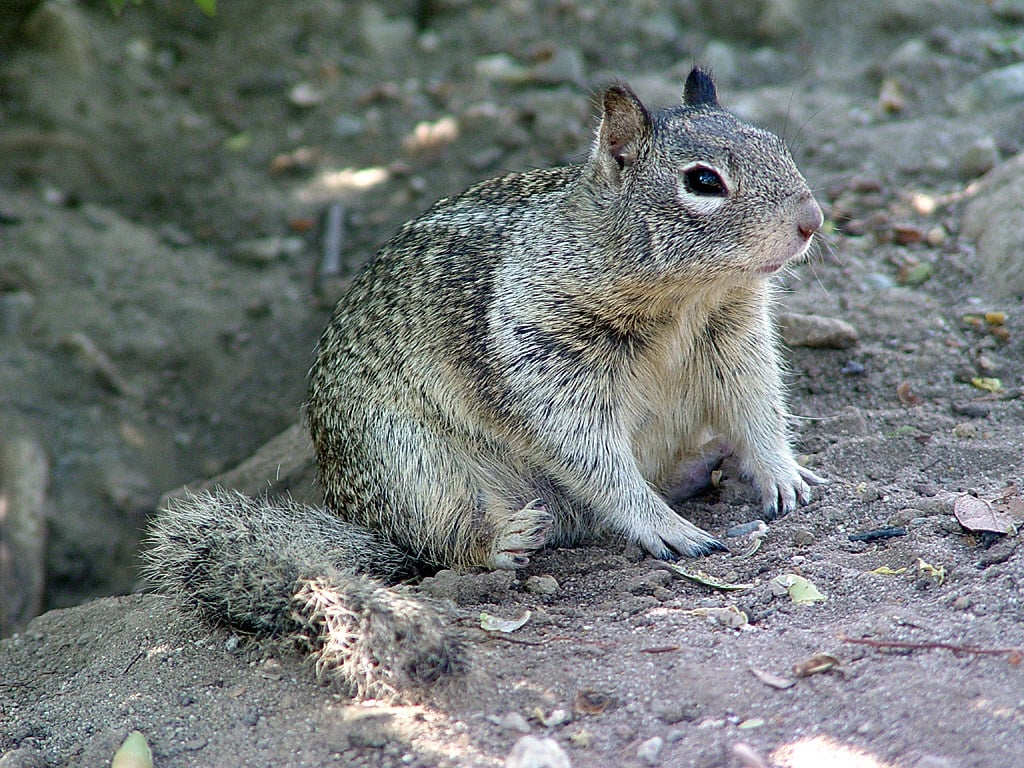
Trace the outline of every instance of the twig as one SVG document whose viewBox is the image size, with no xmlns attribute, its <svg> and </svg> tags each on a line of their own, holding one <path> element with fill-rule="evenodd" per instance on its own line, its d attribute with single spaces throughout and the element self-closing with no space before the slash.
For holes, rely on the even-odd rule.
<svg viewBox="0 0 1024 768">
<path fill-rule="evenodd" d="M 954 644 L 941 642 L 917 642 L 876 640 L 868 638 L 853 638 L 841 635 L 840 640 L 847 643 L 863 645 L 881 649 L 929 650 L 934 649 L 948 650 L 957 653 L 964 653 L 978 655 L 1006 655 L 1011 664 L 1019 664 L 1024 658 L 1024 648 L 987 648 Z"/>
</svg>

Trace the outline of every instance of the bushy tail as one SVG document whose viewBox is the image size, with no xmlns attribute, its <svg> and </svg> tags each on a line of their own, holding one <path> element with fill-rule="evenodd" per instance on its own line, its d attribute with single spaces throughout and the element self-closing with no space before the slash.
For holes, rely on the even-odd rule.
<svg viewBox="0 0 1024 768">
<path fill-rule="evenodd" d="M 388 587 L 376 579 L 396 582 L 417 572 L 408 554 L 366 529 L 343 521 L 324 510 L 285 501 L 255 500 L 237 492 L 218 490 L 175 499 L 157 517 L 150 531 L 150 546 L 144 554 L 143 576 L 159 591 L 172 596 L 206 620 L 293 647 L 311 658 L 319 676 L 342 684 L 353 696 L 376 697 L 414 693 L 464 674 L 463 644 L 457 633 L 443 623 L 440 607 L 401 588 Z"/>
</svg>

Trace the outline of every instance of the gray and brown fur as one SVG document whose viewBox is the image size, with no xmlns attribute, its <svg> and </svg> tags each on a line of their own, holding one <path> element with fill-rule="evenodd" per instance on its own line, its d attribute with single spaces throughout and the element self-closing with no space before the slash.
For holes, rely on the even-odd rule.
<svg viewBox="0 0 1024 768">
<path fill-rule="evenodd" d="M 328 511 L 374 536 L 371 548 L 400 552 L 419 568 L 521 567 L 534 551 L 612 533 L 638 543 L 654 557 L 694 556 L 722 548 L 715 539 L 674 512 L 667 503 L 685 463 L 699 457 L 712 436 L 724 437 L 759 490 L 766 514 L 786 513 L 806 499 L 820 478 L 797 464 L 791 450 L 776 334 L 770 316 L 772 274 L 804 254 L 821 221 L 821 211 L 780 138 L 742 122 L 719 107 L 713 82 L 696 69 L 687 80 L 682 106 L 650 113 L 626 85 L 613 85 L 603 93 L 602 120 L 588 160 L 579 165 L 514 174 L 481 183 L 405 224 L 358 276 L 321 338 L 312 370 L 307 414 Z M 215 500 L 199 500 L 186 509 L 184 517 L 218 516 Z M 324 552 L 352 547 L 329 536 L 303 539 Z M 305 528 L 307 512 L 292 509 L 284 527 Z M 347 572 L 391 576 L 357 564 Z M 331 560 L 311 550 L 309 565 Z"/>
</svg>

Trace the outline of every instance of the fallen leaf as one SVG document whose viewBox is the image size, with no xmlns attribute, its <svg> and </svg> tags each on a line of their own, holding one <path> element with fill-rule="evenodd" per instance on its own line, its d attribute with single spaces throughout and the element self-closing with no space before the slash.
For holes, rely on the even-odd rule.
<svg viewBox="0 0 1024 768">
<path fill-rule="evenodd" d="M 690 572 L 674 563 L 665 563 L 669 570 L 689 580 L 701 585 L 714 589 L 725 591 L 734 591 L 750 589 L 755 585 L 751 584 L 732 584 L 718 581 L 702 572 Z"/>
<path fill-rule="evenodd" d="M 906 406 L 915 406 L 921 404 L 922 400 L 919 396 L 912 392 L 909 383 L 905 381 L 898 385 L 896 389 L 897 396 L 902 404 Z"/>
<path fill-rule="evenodd" d="M 840 664 L 839 660 L 835 657 L 829 654 L 823 653 L 818 653 L 806 660 L 794 666 L 794 674 L 799 678 L 821 673 L 838 668 Z"/>
<path fill-rule="evenodd" d="M 579 689 L 576 694 L 573 706 L 574 711 L 580 714 L 593 715 L 597 715 L 603 713 L 611 705 L 613 700 L 609 695 L 590 689 Z"/>
<path fill-rule="evenodd" d="M 825 601 L 827 598 L 809 581 L 804 577 L 793 574 L 787 574 L 774 577 L 773 582 L 784 588 L 794 604 L 802 605 Z"/>
<path fill-rule="evenodd" d="M 153 768 L 153 761 L 150 748 L 144 736 L 138 731 L 132 731 L 115 753 L 112 760 L 111 768 Z"/>
<path fill-rule="evenodd" d="M 926 562 L 922 559 L 918 557 L 918 572 L 936 580 L 940 586 L 943 584 L 946 576 L 946 571 L 944 567 L 936 567 Z"/>
<path fill-rule="evenodd" d="M 505 619 L 491 615 L 485 612 L 481 612 L 480 617 L 480 625 L 484 630 L 508 633 L 514 632 L 519 629 L 527 623 L 531 616 L 531 612 L 528 610 L 521 616 L 514 619 Z"/>
<path fill-rule="evenodd" d="M 988 531 L 1003 534 L 1012 533 L 1015 529 L 1014 521 L 1007 512 L 997 508 L 993 503 L 985 499 L 975 497 L 964 493 L 956 498 L 953 505 L 953 511 L 956 518 L 963 527 L 971 531 Z"/>
<path fill-rule="evenodd" d="M 769 672 L 754 668 L 749 669 L 753 675 L 765 684 L 776 689 L 783 690 L 793 687 L 796 683 L 795 679 L 782 677 Z"/>
<path fill-rule="evenodd" d="M 890 575 L 899 575 L 906 572 L 906 568 L 893 569 L 887 566 L 882 566 L 870 571 L 870 573 L 889 576 Z"/>
<path fill-rule="evenodd" d="M 1003 387 L 1000 379 L 989 377 L 976 377 L 971 379 L 971 383 L 975 388 L 994 393 L 1001 391 Z"/>
</svg>

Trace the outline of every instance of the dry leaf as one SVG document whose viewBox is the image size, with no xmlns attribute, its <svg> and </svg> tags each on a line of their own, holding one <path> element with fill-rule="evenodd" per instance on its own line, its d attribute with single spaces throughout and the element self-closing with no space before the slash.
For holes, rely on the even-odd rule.
<svg viewBox="0 0 1024 768">
<path fill-rule="evenodd" d="M 573 710 L 579 714 L 596 715 L 603 713 L 609 707 L 612 702 L 611 697 L 606 694 L 590 689 L 581 689 L 577 691 L 574 701 Z"/>
<path fill-rule="evenodd" d="M 760 681 L 769 686 L 780 690 L 784 690 L 792 687 L 796 684 L 796 680 L 791 678 L 786 678 L 755 668 L 749 669 Z"/>
<path fill-rule="evenodd" d="M 707 575 L 702 572 L 690 572 L 674 563 L 665 563 L 664 565 L 673 572 L 685 578 L 694 582 L 710 588 L 725 591 L 735 591 L 753 588 L 754 584 L 731 584 L 718 581 Z"/>
<path fill-rule="evenodd" d="M 519 629 L 527 623 L 531 616 L 531 612 L 528 609 L 523 615 L 515 619 L 505 619 L 491 615 L 485 612 L 481 612 L 480 617 L 480 625 L 484 630 L 508 633 L 513 632 Z"/>
<path fill-rule="evenodd" d="M 868 572 L 879 575 L 899 575 L 906 572 L 906 568 L 893 569 L 887 566 L 881 566 Z"/>
<path fill-rule="evenodd" d="M 823 653 L 818 653 L 806 660 L 794 666 L 794 674 L 798 677 L 805 677 L 838 668 L 840 664 L 839 660 L 835 657 L 829 654 Z"/>
<path fill-rule="evenodd" d="M 999 509 L 990 501 L 972 496 L 964 493 L 956 498 L 953 505 L 953 511 L 956 518 L 963 527 L 971 531 L 987 531 L 1003 534 L 1012 533 L 1015 529 L 1014 521 L 1008 512 Z"/>
<path fill-rule="evenodd" d="M 921 404 L 922 400 L 919 396 L 912 392 L 909 383 L 905 381 L 898 385 L 896 389 L 897 396 L 902 404 L 906 406 L 915 406 Z"/>
</svg>

